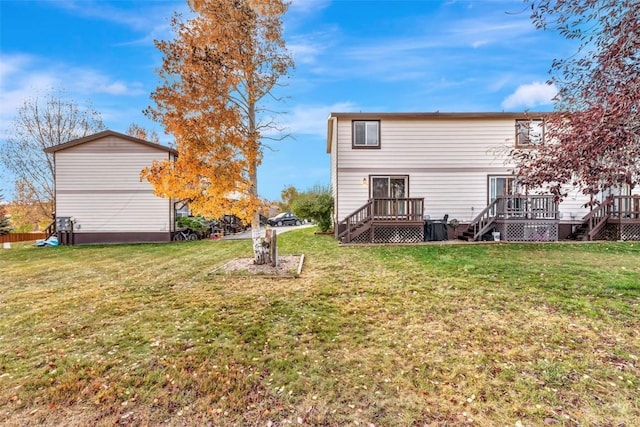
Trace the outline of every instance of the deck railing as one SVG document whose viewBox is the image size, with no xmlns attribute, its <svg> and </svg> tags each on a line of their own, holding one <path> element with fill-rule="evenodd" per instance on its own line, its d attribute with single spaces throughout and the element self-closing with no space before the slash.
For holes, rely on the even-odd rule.
<svg viewBox="0 0 640 427">
<path fill-rule="evenodd" d="M 621 219 L 640 219 L 640 195 L 628 195 L 624 196 L 612 196 L 610 210 L 609 214 L 613 217 Z"/>
<path fill-rule="evenodd" d="M 547 195 L 515 196 L 504 196 L 496 198 L 475 217 L 468 226 L 469 237 L 473 240 L 477 240 L 483 235 L 493 229 L 496 219 L 522 220 L 555 220 L 559 219 L 558 203 L 554 201 L 553 196 Z"/>
<path fill-rule="evenodd" d="M 371 199 L 367 203 L 350 214 L 343 220 L 339 223 L 340 228 L 345 228 L 338 236 L 338 239 L 342 241 L 350 242 L 353 233 L 360 227 L 371 221 L 372 217 L 372 209 L 373 203 Z"/>
<path fill-rule="evenodd" d="M 606 199 L 598 206 L 589 212 L 583 219 L 583 224 L 586 224 L 588 228 L 588 239 L 593 241 L 608 222 L 613 221 L 620 223 L 629 220 L 640 220 L 640 195 L 627 195 L 625 196 L 611 196 Z"/>
<path fill-rule="evenodd" d="M 527 196 L 510 196 L 498 197 L 495 212 L 496 218 L 515 219 L 559 219 L 559 205 L 552 195 L 529 195 Z"/>
<path fill-rule="evenodd" d="M 419 222 L 423 221 L 424 203 L 424 198 L 376 198 L 371 200 L 373 207 L 373 212 L 374 220 L 388 220 L 398 222 Z"/>
<path fill-rule="evenodd" d="M 44 232 L 46 236 L 45 239 L 47 239 L 52 236 L 56 234 L 56 223 L 55 219 L 46 227 Z"/>
<path fill-rule="evenodd" d="M 610 215 L 611 207 L 613 200 L 612 198 L 607 198 L 604 202 L 592 210 L 583 218 L 583 223 L 588 223 L 588 239 L 593 240 L 600 230 L 605 226 Z"/>
</svg>

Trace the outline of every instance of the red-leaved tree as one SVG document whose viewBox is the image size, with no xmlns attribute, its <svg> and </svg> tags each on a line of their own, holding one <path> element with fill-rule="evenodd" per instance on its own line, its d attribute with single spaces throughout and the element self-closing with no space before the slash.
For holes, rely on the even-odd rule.
<svg viewBox="0 0 640 427">
<path fill-rule="evenodd" d="M 573 57 L 553 61 L 551 81 L 559 89 L 555 105 L 555 113 L 547 116 L 544 141 L 535 149 L 513 151 L 517 166 L 516 171 L 524 185 L 530 188 L 546 188 L 560 200 L 567 195 L 567 188 L 578 187 L 596 203 L 594 196 L 603 190 L 627 186 L 633 189 L 640 181 L 640 3 L 636 0 L 528 0 L 532 9 L 532 19 L 538 29 L 554 29 L 567 38 L 578 41 L 579 49 Z"/>
</svg>

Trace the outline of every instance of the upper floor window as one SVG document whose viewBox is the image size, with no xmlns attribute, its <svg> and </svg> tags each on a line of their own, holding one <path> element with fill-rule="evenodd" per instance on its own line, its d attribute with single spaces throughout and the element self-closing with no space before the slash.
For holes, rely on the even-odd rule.
<svg viewBox="0 0 640 427">
<path fill-rule="evenodd" d="M 544 142 L 544 121 L 537 119 L 535 120 L 532 119 L 528 120 L 516 120 L 516 146 L 523 147 L 530 147 L 538 145 Z"/>
<path fill-rule="evenodd" d="M 353 121 L 353 139 L 352 146 L 355 148 L 380 148 L 380 121 Z"/>
</svg>

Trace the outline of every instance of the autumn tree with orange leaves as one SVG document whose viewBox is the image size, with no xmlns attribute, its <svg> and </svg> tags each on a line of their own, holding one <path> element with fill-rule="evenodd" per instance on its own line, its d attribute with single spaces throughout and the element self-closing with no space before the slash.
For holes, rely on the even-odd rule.
<svg viewBox="0 0 640 427">
<path fill-rule="evenodd" d="M 636 0 L 528 0 L 531 7 L 533 21 L 537 28 L 557 31 L 568 39 L 576 41 L 580 49 L 572 56 L 554 61 L 551 80 L 559 90 L 556 100 L 555 113 L 547 117 L 544 141 L 535 150 L 516 150 L 514 154 L 518 164 L 516 171 L 522 183 L 531 188 L 547 187 L 559 200 L 565 197 L 568 188 L 577 187 L 585 194 L 590 195 L 592 204 L 598 203 L 597 195 L 612 188 L 628 191 L 640 183 L 640 3 Z"/>
<path fill-rule="evenodd" d="M 247 222 L 251 221 L 254 229 L 259 228 L 257 169 L 262 159 L 265 133 L 273 134 L 280 129 L 266 111 L 266 99 L 293 65 L 293 61 L 286 49 L 282 34 L 282 16 L 287 11 L 288 3 L 281 0 L 189 0 L 188 4 L 195 17 L 184 22 L 178 14 L 171 20 L 176 39 L 169 41 L 156 41 L 156 46 L 165 55 L 159 74 L 162 83 L 151 96 L 157 105 L 146 110 L 147 115 L 164 126 L 166 132 L 174 135 L 179 156 L 174 163 L 168 161 L 156 162 L 142 173 L 150 181 L 158 195 L 176 199 L 189 200 L 192 213 L 218 218 L 224 214 L 234 214 Z"/>
</svg>

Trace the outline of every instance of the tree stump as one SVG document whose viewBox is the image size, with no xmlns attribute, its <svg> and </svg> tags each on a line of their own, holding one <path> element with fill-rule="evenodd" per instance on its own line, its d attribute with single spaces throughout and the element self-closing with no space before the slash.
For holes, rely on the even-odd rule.
<svg viewBox="0 0 640 427">
<path fill-rule="evenodd" d="M 252 235 L 254 246 L 254 264 L 258 265 L 269 264 L 273 266 L 277 266 L 277 237 L 276 230 L 266 228 L 264 237 L 260 237 L 258 233 L 254 231 Z"/>
<path fill-rule="evenodd" d="M 276 230 L 271 229 L 273 230 L 268 230 L 266 231 L 271 231 L 271 235 L 269 238 L 269 253 L 271 265 L 276 268 L 278 264 L 277 255 L 277 235 Z"/>
</svg>

